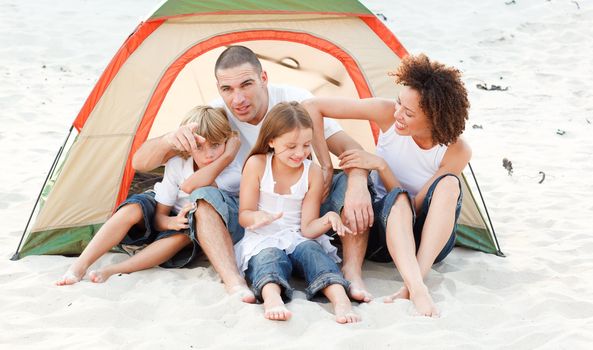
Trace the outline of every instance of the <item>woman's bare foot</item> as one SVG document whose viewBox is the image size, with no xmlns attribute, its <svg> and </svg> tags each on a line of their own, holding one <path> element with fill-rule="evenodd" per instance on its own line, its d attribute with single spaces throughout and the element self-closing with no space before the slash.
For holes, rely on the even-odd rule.
<svg viewBox="0 0 593 350">
<path fill-rule="evenodd" d="M 253 293 L 246 285 L 244 285 L 238 284 L 240 285 L 229 286 L 226 288 L 228 293 L 231 295 L 236 296 L 243 302 L 248 303 L 255 303 L 256 301 L 255 295 Z"/>
<path fill-rule="evenodd" d="M 424 285 L 422 289 L 421 287 L 418 291 L 410 292 L 410 299 L 414 305 L 417 312 L 419 316 L 435 317 L 435 318 L 440 316 L 439 311 L 432 299 L 427 289 Z"/>
<path fill-rule="evenodd" d="M 103 269 L 98 269 L 100 270 L 94 270 L 89 272 L 89 279 L 94 283 L 104 283 L 113 274 Z"/>
<path fill-rule="evenodd" d="M 410 299 L 410 294 L 406 286 L 404 286 L 401 288 L 395 293 L 391 295 L 384 298 L 384 303 L 393 303 L 395 300 L 400 299 Z"/>
<path fill-rule="evenodd" d="M 55 285 L 60 286 L 71 285 L 80 282 L 85 274 L 86 270 L 84 269 L 78 269 L 72 266 L 66 272 L 59 280 L 55 282 Z"/>
<path fill-rule="evenodd" d="M 334 304 L 334 311 L 336 318 L 336 322 L 341 324 L 361 322 L 361 317 L 356 313 L 352 309 L 351 303 L 349 301 L 347 302 L 338 303 Z"/>
</svg>

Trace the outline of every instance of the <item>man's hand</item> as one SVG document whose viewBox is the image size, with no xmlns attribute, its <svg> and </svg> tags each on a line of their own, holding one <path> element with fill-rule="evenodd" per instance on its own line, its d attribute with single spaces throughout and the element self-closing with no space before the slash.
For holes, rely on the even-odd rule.
<svg viewBox="0 0 593 350">
<path fill-rule="evenodd" d="M 191 154 L 193 150 L 197 150 L 197 145 L 205 142 L 205 138 L 195 133 L 198 127 L 198 124 L 194 122 L 195 123 L 189 123 L 180 127 L 174 132 L 170 133 L 165 136 L 166 140 L 171 146 L 174 150 L 179 151 L 186 152 Z"/>
<path fill-rule="evenodd" d="M 374 224 L 374 215 L 371 201 L 371 197 L 367 185 L 367 178 L 358 174 L 354 174 L 350 173 L 348 177 L 348 183 L 345 196 L 343 212 L 345 219 L 345 223 L 350 229 L 354 235 L 362 233 Z"/>
<path fill-rule="evenodd" d="M 249 230 L 253 230 L 265 226 L 282 217 L 283 213 L 281 212 L 275 213 L 271 213 L 261 210 L 260 210 L 253 213 L 253 224 L 245 228 Z"/>
</svg>

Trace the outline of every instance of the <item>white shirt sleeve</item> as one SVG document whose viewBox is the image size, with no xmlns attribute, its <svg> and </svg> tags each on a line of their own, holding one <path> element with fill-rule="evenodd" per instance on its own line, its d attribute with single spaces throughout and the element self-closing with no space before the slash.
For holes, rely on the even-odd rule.
<svg viewBox="0 0 593 350">
<path fill-rule="evenodd" d="M 234 194 L 239 194 L 241 175 L 241 169 L 237 162 L 232 162 L 219 174 L 215 180 L 215 182 L 218 188 Z"/>
<path fill-rule="evenodd" d="M 180 183 L 183 179 L 183 159 L 176 156 L 167 161 L 162 182 L 156 183 L 154 188 L 155 192 L 155 201 L 164 205 L 173 207 L 177 199 Z"/>
</svg>

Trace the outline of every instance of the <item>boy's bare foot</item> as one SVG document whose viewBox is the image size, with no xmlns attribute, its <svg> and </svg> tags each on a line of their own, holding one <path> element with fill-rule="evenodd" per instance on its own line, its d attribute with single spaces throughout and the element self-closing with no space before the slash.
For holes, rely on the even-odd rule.
<svg viewBox="0 0 593 350">
<path fill-rule="evenodd" d="M 62 277 L 62 278 L 55 282 L 55 285 L 60 286 L 71 285 L 80 282 L 85 273 L 85 271 L 76 271 L 72 268 L 69 268 L 66 272 Z"/>
<path fill-rule="evenodd" d="M 401 288 L 395 293 L 391 295 L 384 298 L 384 303 L 393 303 L 395 300 L 400 299 L 410 299 L 410 294 L 406 286 L 404 286 Z"/>
<path fill-rule="evenodd" d="M 361 317 L 356 313 L 352 309 L 351 302 L 345 302 L 343 303 L 336 303 L 334 306 L 334 312 L 336 316 L 336 322 L 340 323 L 340 324 L 361 322 Z"/>
<path fill-rule="evenodd" d="M 420 316 L 435 317 L 435 318 L 440 316 L 439 311 L 432 299 L 426 287 L 424 287 L 417 291 L 410 292 L 410 299 L 414 305 L 417 312 Z"/>
<path fill-rule="evenodd" d="M 227 292 L 231 295 L 235 296 L 236 295 L 242 302 L 249 303 L 255 303 L 256 301 L 255 295 L 253 293 L 246 285 L 233 285 L 235 286 L 231 286 L 227 287 Z"/>
<path fill-rule="evenodd" d="M 89 279 L 94 283 L 104 283 L 112 274 L 102 269 L 98 269 L 100 270 L 94 270 L 89 272 Z"/>
</svg>

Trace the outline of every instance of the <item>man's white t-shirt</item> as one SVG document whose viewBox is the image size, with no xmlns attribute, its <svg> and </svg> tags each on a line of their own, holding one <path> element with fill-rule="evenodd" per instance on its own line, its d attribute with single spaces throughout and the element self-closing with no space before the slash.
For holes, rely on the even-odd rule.
<svg viewBox="0 0 593 350">
<path fill-rule="evenodd" d="M 235 117 L 225 104 L 221 97 L 211 102 L 211 106 L 217 108 L 221 107 L 225 109 L 232 128 L 240 133 L 241 145 L 240 149 L 232 165 L 240 172 L 249 153 L 256 141 L 264 119 L 258 125 L 254 125 L 241 121 Z M 277 104 L 281 102 L 286 102 L 295 101 L 300 102 L 313 96 L 309 91 L 299 88 L 291 86 L 268 84 L 268 93 L 269 99 L 268 112 Z M 324 134 L 326 139 L 343 129 L 339 125 L 335 120 L 324 118 Z"/>
<path fill-rule="evenodd" d="M 156 183 L 154 187 L 155 193 L 155 199 L 157 202 L 167 206 L 172 206 L 174 211 L 179 212 L 189 201 L 189 194 L 181 191 L 180 187 L 184 181 L 194 173 L 194 161 L 192 157 L 186 159 L 176 156 L 167 161 L 162 182 Z M 215 183 L 218 188 L 235 194 L 239 193 L 240 173 L 240 168 L 236 169 L 234 164 L 230 163 L 215 179 Z"/>
</svg>

